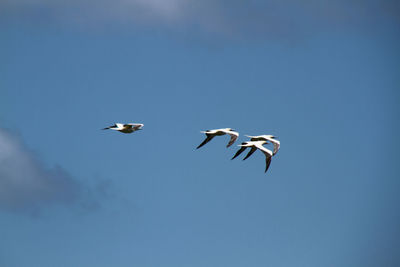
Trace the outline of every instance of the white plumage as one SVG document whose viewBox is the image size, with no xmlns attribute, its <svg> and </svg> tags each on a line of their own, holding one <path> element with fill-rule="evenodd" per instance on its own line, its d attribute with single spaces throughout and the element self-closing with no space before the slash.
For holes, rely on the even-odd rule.
<svg viewBox="0 0 400 267">
<path fill-rule="evenodd" d="M 109 129 L 125 133 L 131 133 L 138 130 L 142 130 L 144 124 L 134 123 L 130 123 L 124 124 L 120 123 L 116 123 L 113 125 L 102 129 L 105 130 Z"/>
<path fill-rule="evenodd" d="M 221 136 L 227 134 L 231 137 L 229 142 L 227 145 L 227 147 L 231 146 L 236 140 L 238 137 L 239 135 L 240 134 L 231 128 L 221 128 L 223 129 L 218 129 L 203 131 L 201 131 L 201 133 L 205 133 L 207 137 L 206 138 L 197 148 L 197 149 L 201 147 L 210 141 L 216 136 Z"/>
<path fill-rule="evenodd" d="M 258 149 L 264 153 L 266 160 L 266 166 L 265 171 L 266 173 L 270 165 L 273 154 L 270 150 L 262 146 L 268 142 L 264 140 L 259 140 L 261 141 L 252 141 L 244 142 L 240 145 L 237 145 L 241 147 L 232 158 L 232 160 L 241 154 L 246 148 L 250 147 L 251 149 L 244 159 L 243 160 L 247 159 L 249 157 Z"/>
<path fill-rule="evenodd" d="M 280 147 L 280 141 L 276 140 L 277 137 L 276 137 L 272 135 L 265 135 L 253 136 L 245 135 L 250 138 L 252 138 L 249 140 L 254 141 L 259 141 L 263 140 L 268 141 L 272 143 L 274 147 L 273 150 L 273 155 L 275 155 L 278 151 Z"/>
</svg>

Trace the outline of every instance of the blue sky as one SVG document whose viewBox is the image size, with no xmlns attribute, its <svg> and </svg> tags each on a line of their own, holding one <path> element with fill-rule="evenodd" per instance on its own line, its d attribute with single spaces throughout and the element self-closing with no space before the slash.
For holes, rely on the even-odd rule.
<svg viewBox="0 0 400 267">
<path fill-rule="evenodd" d="M 0 266 L 14 267 L 81 266 L 326 266 L 399 266 L 400 258 L 398 155 L 399 45 L 399 5 L 394 1 L 306 1 L 301 4 L 291 1 L 242 1 L 138 0 L 106 2 L 76 1 L 17 0 L 0 2 L 0 192 Z M 225 148 L 228 137 L 216 138 L 199 150 L 194 149 L 204 138 L 200 130 L 231 127 L 240 132 L 239 142 L 246 140 L 244 135 L 273 134 L 279 137 L 281 149 L 273 159 L 269 171 L 264 175 L 264 156 L 259 151 L 244 162 L 240 159 L 230 160 L 237 147 Z M 99 130 L 116 122 L 144 122 L 143 130 L 130 135 Z"/>
</svg>

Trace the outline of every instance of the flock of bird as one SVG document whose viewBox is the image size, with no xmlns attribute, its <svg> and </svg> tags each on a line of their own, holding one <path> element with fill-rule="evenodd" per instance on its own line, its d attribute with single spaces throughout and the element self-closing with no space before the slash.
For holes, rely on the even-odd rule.
<svg viewBox="0 0 400 267">
<path fill-rule="evenodd" d="M 267 135 L 251 136 L 245 135 L 250 138 L 250 141 L 247 141 L 240 144 L 240 148 L 232 158 L 232 160 L 238 156 L 244 151 L 248 148 L 251 148 L 247 155 L 242 159 L 245 160 L 253 154 L 257 149 L 264 153 L 266 160 L 266 165 L 265 172 L 267 172 L 271 162 L 272 157 L 277 153 L 280 147 L 280 141 L 276 140 L 274 135 Z M 200 131 L 206 135 L 206 139 L 197 147 L 197 149 L 201 147 L 213 139 L 215 136 L 230 135 L 230 140 L 226 147 L 230 147 L 237 139 L 240 134 L 231 128 L 224 128 L 218 129 L 204 131 Z M 273 144 L 273 151 L 271 151 L 262 145 L 269 144 L 269 142 Z"/>
<path fill-rule="evenodd" d="M 257 149 L 261 151 L 265 156 L 266 162 L 265 172 L 266 173 L 271 163 L 272 158 L 278 151 L 280 147 L 280 141 L 275 139 L 278 138 L 272 135 L 263 135 L 253 136 L 245 135 L 251 139 L 238 145 L 240 148 L 235 154 L 232 158 L 232 160 L 238 156 L 248 148 L 251 148 L 247 155 L 242 159 L 245 160 L 251 156 Z M 218 129 L 202 131 L 200 132 L 206 134 L 206 139 L 196 148 L 198 149 L 203 146 L 217 136 L 230 135 L 230 139 L 226 147 L 230 147 L 239 137 L 239 133 L 231 128 L 221 128 L 223 129 Z M 119 123 L 115 123 L 114 125 L 104 128 L 103 130 L 109 129 L 117 131 L 128 134 L 128 133 L 132 133 L 138 130 L 142 130 L 144 124 L 132 123 L 125 124 Z M 269 144 L 270 142 L 273 146 L 273 152 L 262 145 Z"/>
</svg>

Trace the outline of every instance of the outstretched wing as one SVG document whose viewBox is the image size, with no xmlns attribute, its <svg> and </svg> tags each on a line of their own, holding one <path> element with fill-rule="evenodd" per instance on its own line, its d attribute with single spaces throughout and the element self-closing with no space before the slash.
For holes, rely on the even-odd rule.
<svg viewBox="0 0 400 267">
<path fill-rule="evenodd" d="M 241 147 L 232 158 L 231 160 L 232 160 L 241 154 L 247 147 Z"/>
<path fill-rule="evenodd" d="M 248 154 L 247 154 L 245 158 L 242 159 L 245 160 L 253 154 L 257 149 L 258 148 L 254 146 L 252 147 L 251 148 L 251 149 Z"/>
<path fill-rule="evenodd" d="M 228 133 L 230 136 L 231 137 L 229 143 L 228 142 L 227 147 L 230 147 L 237 139 L 239 135 L 239 133 L 231 131 L 232 132 L 228 132 Z"/>
<path fill-rule="evenodd" d="M 117 126 L 115 123 L 114 125 L 101 129 L 104 130 L 113 128 L 117 128 Z"/>
<path fill-rule="evenodd" d="M 273 145 L 273 155 L 275 155 L 278 151 L 280 147 L 280 141 L 276 140 L 272 139 L 274 140 L 270 140 Z"/>
<path fill-rule="evenodd" d="M 133 130 L 135 130 L 135 131 L 140 129 L 145 125 L 143 124 L 132 124 L 133 128 L 132 126 Z"/>
<path fill-rule="evenodd" d="M 132 131 L 135 131 L 141 129 L 144 125 L 145 124 L 141 124 L 127 123 L 129 124 L 125 124 L 124 123 L 123 128 L 127 130 L 132 129 Z"/>
<path fill-rule="evenodd" d="M 266 158 L 266 166 L 265 171 L 266 173 L 271 163 L 272 156 L 273 154 L 270 150 L 266 148 L 261 145 L 256 145 L 257 148 L 261 150 L 264 154 Z"/>
<path fill-rule="evenodd" d="M 198 149 L 210 141 L 215 137 L 214 135 L 206 134 L 207 135 L 206 139 L 195 149 Z"/>
<path fill-rule="evenodd" d="M 267 141 L 266 145 L 267 144 L 269 144 L 268 140 L 269 141 L 271 141 L 271 140 L 262 135 L 260 136 L 251 136 L 247 135 L 245 136 L 250 138 L 250 141 Z"/>
<path fill-rule="evenodd" d="M 124 123 L 123 128 L 128 129 L 129 129 L 133 128 L 133 124 L 125 124 Z"/>
<path fill-rule="evenodd" d="M 245 135 L 250 138 L 251 138 L 250 141 L 258 141 L 265 140 L 265 139 L 259 136 L 253 136 Z"/>
<path fill-rule="evenodd" d="M 266 173 L 270 165 L 272 157 L 270 155 L 269 158 L 266 154 L 266 164 L 265 173 Z"/>
</svg>

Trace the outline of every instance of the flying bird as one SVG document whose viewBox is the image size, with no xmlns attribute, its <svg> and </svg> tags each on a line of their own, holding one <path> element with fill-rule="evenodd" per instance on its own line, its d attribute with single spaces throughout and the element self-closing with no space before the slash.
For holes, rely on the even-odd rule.
<svg viewBox="0 0 400 267">
<path fill-rule="evenodd" d="M 264 153 L 266 160 L 266 166 L 265 171 L 266 173 L 270 165 L 273 154 L 270 150 L 264 147 L 263 148 L 263 144 L 269 143 L 268 142 L 264 140 L 259 140 L 261 141 L 252 141 L 244 142 L 240 145 L 237 145 L 241 147 L 232 158 L 232 160 L 241 154 L 246 148 L 251 147 L 251 149 L 248 154 L 247 154 L 243 160 L 245 160 L 249 157 L 258 149 Z"/>
<path fill-rule="evenodd" d="M 201 147 L 210 141 L 216 136 L 221 136 L 226 134 L 230 135 L 230 140 L 228 144 L 227 143 L 227 147 L 230 147 L 237 139 L 239 135 L 239 133 L 234 130 L 230 128 L 221 128 L 223 129 L 218 129 L 203 131 L 200 132 L 206 134 L 206 138 L 197 148 L 197 149 Z"/>
<path fill-rule="evenodd" d="M 124 124 L 120 123 L 116 123 L 113 125 L 102 129 L 105 130 L 109 129 L 119 131 L 126 134 L 131 133 L 138 130 L 142 130 L 142 126 L 143 128 L 144 124 L 138 124 L 132 123 Z"/>
<path fill-rule="evenodd" d="M 252 138 L 249 140 L 254 141 L 259 141 L 263 140 L 271 142 L 273 145 L 273 155 L 275 155 L 278 151 L 280 147 L 280 141 L 276 140 L 277 137 L 272 135 L 265 135 L 253 136 L 245 135 L 250 138 Z"/>
</svg>

